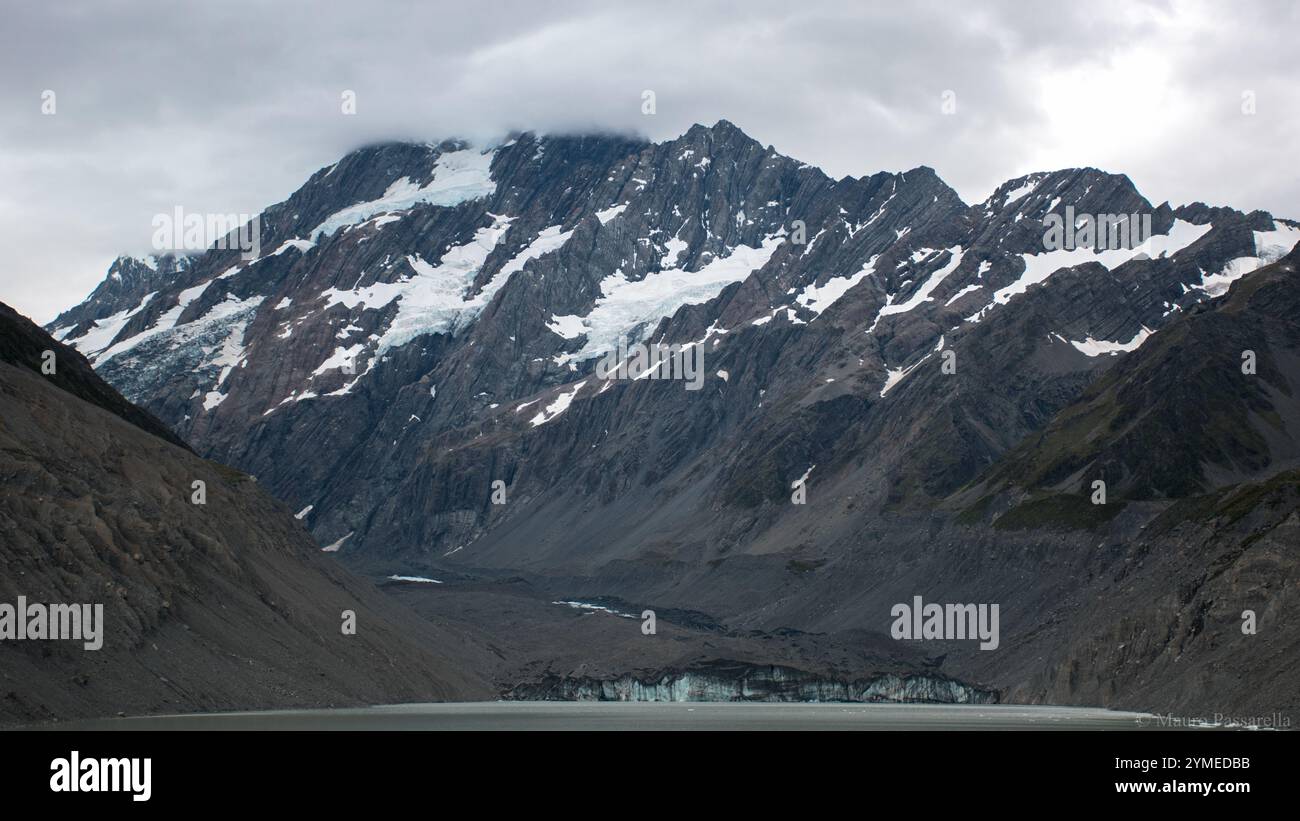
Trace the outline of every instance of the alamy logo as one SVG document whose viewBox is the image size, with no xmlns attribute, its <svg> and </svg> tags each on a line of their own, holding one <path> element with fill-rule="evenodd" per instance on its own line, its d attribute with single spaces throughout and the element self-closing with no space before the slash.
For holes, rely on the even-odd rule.
<svg viewBox="0 0 1300 821">
<path fill-rule="evenodd" d="M 81 640 L 85 650 L 100 650 L 103 642 L 103 604 L 57 604 L 27 603 L 26 596 L 18 596 L 16 605 L 0 602 L 0 640 Z"/>
<path fill-rule="evenodd" d="M 181 206 L 176 206 L 172 214 L 160 213 L 155 215 L 151 223 L 153 228 L 152 245 L 156 251 L 202 251 L 210 248 L 220 250 L 239 249 L 245 262 L 260 257 L 260 219 L 259 215 L 237 214 L 214 214 L 186 213 Z"/>
<path fill-rule="evenodd" d="M 683 344 L 637 343 L 630 345 L 621 337 L 616 347 L 610 351 L 597 363 L 595 374 L 599 379 L 674 379 L 686 381 L 685 389 L 695 391 L 702 387 L 704 378 L 703 355 L 703 343 Z"/>
<path fill-rule="evenodd" d="M 55 758 L 51 763 L 50 789 L 54 792 L 125 792 L 133 794 L 132 800 L 137 802 L 148 801 L 151 796 L 151 758 L 145 758 L 81 758 L 79 752 L 74 749 L 68 758 Z"/>
<path fill-rule="evenodd" d="M 980 639 L 980 650 L 995 650 L 999 645 L 999 604 L 951 604 L 923 603 L 922 596 L 914 596 L 912 604 L 900 603 L 893 606 L 891 613 L 895 620 L 891 628 L 891 636 L 896 640 L 955 640 Z"/>
<path fill-rule="evenodd" d="M 1077 215 L 1073 206 L 1066 206 L 1064 217 L 1055 213 L 1048 214 L 1043 222 L 1047 229 L 1043 236 L 1044 249 L 1048 251 L 1090 248 L 1096 251 L 1125 249 L 1131 250 L 1146 244 L 1152 236 L 1151 214 L 1087 214 Z"/>
</svg>

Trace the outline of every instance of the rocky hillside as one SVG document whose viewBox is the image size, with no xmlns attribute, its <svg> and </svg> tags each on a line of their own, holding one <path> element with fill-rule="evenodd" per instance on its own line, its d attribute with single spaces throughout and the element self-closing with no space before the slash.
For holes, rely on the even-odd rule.
<svg viewBox="0 0 1300 821">
<path fill-rule="evenodd" d="M 81 641 L 0 641 L 0 723 L 23 723 L 101 715 L 473 698 L 488 695 L 478 649 L 460 637 L 395 605 L 369 584 L 321 558 L 318 548 L 286 508 L 261 489 L 253 476 L 201 459 L 174 441 L 157 420 L 129 404 L 98 378 L 78 353 L 57 343 L 6 306 L 0 305 L 0 602 L 103 604 L 102 649 L 85 650 Z M 55 352 L 55 375 L 44 375 L 40 369 L 42 350 Z M 356 635 L 342 635 L 342 611 L 356 612 Z M 193 504 L 195 481 L 205 482 L 206 504 Z"/>
<path fill-rule="evenodd" d="M 1190 310 L 1116 364 L 982 475 L 920 515 L 888 515 L 850 534 L 825 525 L 799 533 L 825 560 L 815 571 L 783 579 L 778 568 L 749 563 L 745 573 L 768 600 L 738 617 L 757 629 L 792 623 L 814 632 L 868 627 L 892 604 L 919 590 L 935 601 L 995 601 L 1002 605 L 1003 645 L 993 654 L 959 642 L 932 645 L 948 674 L 996 688 L 1005 700 L 1152 709 L 1212 720 L 1215 714 L 1275 721 L 1300 709 L 1294 663 L 1300 636 L 1290 615 L 1299 604 L 1300 477 L 1294 455 L 1297 420 L 1292 401 L 1300 384 L 1300 320 L 1294 304 L 1300 289 L 1300 250 L 1294 252 L 1235 284 L 1225 297 Z M 698 601 L 721 583 L 715 574 L 681 575 L 672 586 Z M 1243 373 L 1243 350 L 1252 350 L 1259 365 L 1255 373 Z M 1093 494 L 1097 479 L 1106 483 L 1104 502 Z"/>
<path fill-rule="evenodd" d="M 1244 481 L 1257 481 L 1300 465 L 1300 279 L 1296 274 L 1300 251 L 1295 251 L 1236 285 L 1222 301 L 1197 306 L 1144 347 L 1140 356 L 1127 357 L 1094 383 L 1042 431 L 1030 437 L 1005 458 L 984 485 L 988 490 L 1019 486 L 1037 491 L 1085 493 L 1095 480 L 1105 481 L 1112 500 L 1183 498 Z"/>
</svg>

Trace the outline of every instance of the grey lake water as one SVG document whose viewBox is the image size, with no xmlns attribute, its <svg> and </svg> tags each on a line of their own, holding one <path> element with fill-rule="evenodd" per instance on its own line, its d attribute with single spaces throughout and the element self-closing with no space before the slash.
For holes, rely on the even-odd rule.
<svg viewBox="0 0 1300 821">
<path fill-rule="evenodd" d="M 489 702 L 403 704 L 359 708 L 222 713 L 99 719 L 46 725 L 50 729 L 83 730 L 543 730 L 547 731 L 636 730 L 1125 730 L 1161 729 L 1161 723 L 1151 714 L 1100 709 L 1042 706 L 916 704 L 646 702 L 581 702 L 505 701 Z"/>
</svg>

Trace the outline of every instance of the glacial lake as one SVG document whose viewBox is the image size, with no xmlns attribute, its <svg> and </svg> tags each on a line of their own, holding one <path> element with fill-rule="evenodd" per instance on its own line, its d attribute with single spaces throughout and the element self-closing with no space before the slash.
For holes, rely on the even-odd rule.
<svg viewBox="0 0 1300 821">
<path fill-rule="evenodd" d="M 337 709 L 272 711 L 110 718 L 44 725 L 45 729 L 64 730 L 351 730 L 374 731 L 401 730 L 615 730 L 1036 730 L 1144 730 L 1169 728 L 1152 714 L 1091 708 L 1003 705 L 706 702 L 499 701 L 493 702 L 425 703 Z"/>
</svg>

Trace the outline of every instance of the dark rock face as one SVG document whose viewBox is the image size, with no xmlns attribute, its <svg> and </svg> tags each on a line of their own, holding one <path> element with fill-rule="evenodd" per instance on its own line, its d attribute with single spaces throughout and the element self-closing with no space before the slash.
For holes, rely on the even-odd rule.
<svg viewBox="0 0 1300 821">
<path fill-rule="evenodd" d="M 251 263 L 218 249 L 194 258 L 146 304 L 90 301 L 51 326 L 121 390 L 174 428 L 201 453 L 241 467 L 304 515 L 312 534 L 354 565 L 387 572 L 431 568 L 528 574 L 559 589 L 699 611 L 740 626 L 887 630 L 888 601 L 906 601 L 926 583 L 898 559 L 990 494 L 970 492 L 1015 449 L 1130 370 L 1125 358 L 1146 351 L 1252 270 L 1287 253 L 1300 237 L 1300 226 L 1262 212 L 1149 203 L 1126 177 L 1086 168 L 1035 174 L 1002 184 L 985 203 L 968 206 L 929 168 L 837 180 L 761 145 L 726 120 L 657 145 L 624 136 L 519 136 L 488 150 L 459 143 L 374 146 L 350 154 L 261 215 L 263 255 Z M 1076 490 L 1088 465 L 1117 477 L 1116 500 L 1163 500 L 1262 476 L 1287 464 L 1291 433 L 1229 444 L 1233 469 L 1173 484 L 1124 462 L 1132 437 L 1167 452 L 1195 391 L 1225 385 L 1207 371 L 1198 386 L 1126 387 L 1129 414 L 1156 400 L 1160 419 L 1123 434 L 1100 429 L 1099 452 L 1047 470 L 1054 488 Z M 700 390 L 687 390 L 683 380 L 604 380 L 596 365 L 623 339 L 688 345 L 704 353 Z M 1072 251 L 1045 247 L 1047 228 L 1069 214 L 1150 222 L 1154 236 L 1141 248 Z M 974 565 L 970 602 L 1002 595 L 1031 611 L 1068 580 L 1031 563 L 1016 570 L 1042 581 L 1030 594 L 1002 587 Z M 999 495 L 963 519 L 992 539 L 1032 538 L 991 527 L 1005 500 Z M 1046 694 L 958 652 L 952 660 L 1031 699 Z M 923 563 L 942 577 L 973 558 L 929 553 Z M 120 324 L 87 329 L 86 318 L 124 311 Z M 1241 340 L 1224 330 L 1205 344 L 1237 345 Z M 877 599 L 850 588 L 880 579 Z M 793 485 L 803 481 L 807 503 L 792 504 Z M 1241 398 L 1241 407 L 1266 411 L 1257 395 Z M 1269 340 L 1285 336 L 1280 310 Z"/>
<path fill-rule="evenodd" d="M 385 701 L 484 697 L 491 692 L 475 672 L 475 649 L 394 604 L 367 583 L 326 560 L 288 511 L 245 474 L 202 459 L 167 439 L 154 418 L 130 406 L 79 360 L 5 305 L 0 309 L 0 601 L 13 607 L 21 595 L 29 603 L 102 604 L 101 648 L 87 651 L 81 641 L 0 641 L 0 723 L 24 723 L 112 714 L 357 704 Z M 59 351 L 57 375 L 43 376 L 28 363 L 31 346 Z M 356 612 L 359 626 L 354 636 L 341 633 L 341 612 Z M 206 505 L 192 504 L 193 481 L 206 482 Z"/>
</svg>

